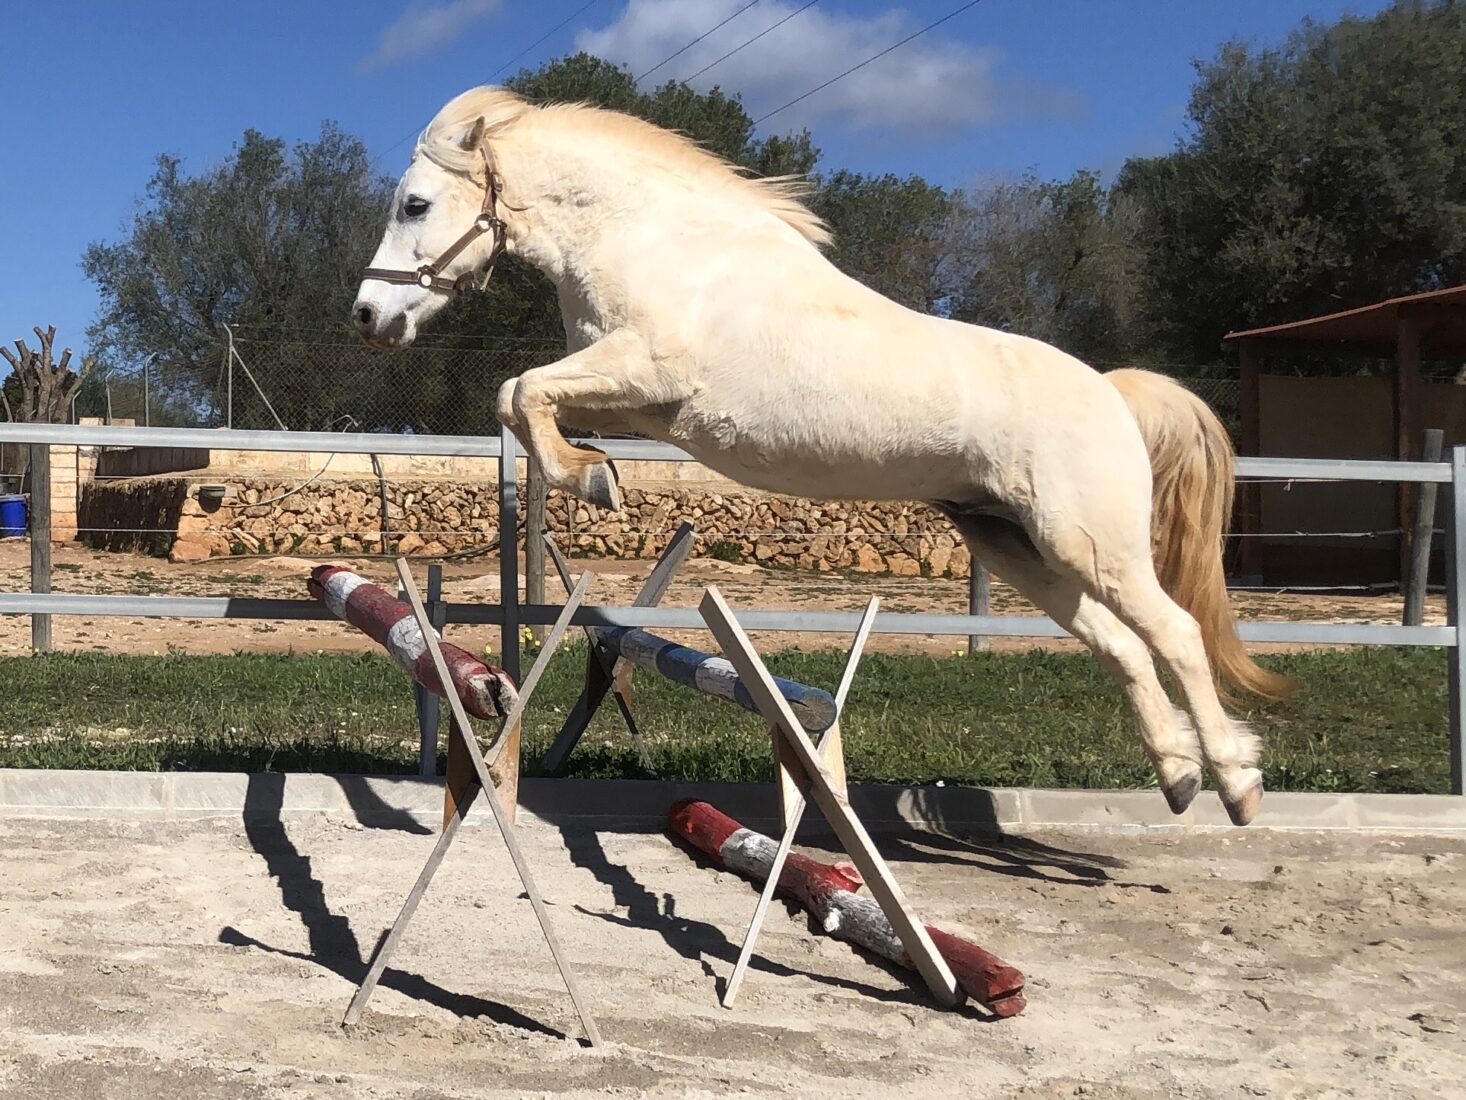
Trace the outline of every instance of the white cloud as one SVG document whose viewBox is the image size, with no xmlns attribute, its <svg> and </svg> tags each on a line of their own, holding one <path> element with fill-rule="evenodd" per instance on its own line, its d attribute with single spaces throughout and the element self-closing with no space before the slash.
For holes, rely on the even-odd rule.
<svg viewBox="0 0 1466 1100">
<path fill-rule="evenodd" d="M 502 0 L 451 0 L 445 3 L 432 4 L 413 1 L 399 18 L 382 30 L 374 52 L 358 63 L 358 70 L 364 72 L 380 69 L 410 58 L 424 55 L 457 39 L 474 23 L 498 13 Z"/>
<path fill-rule="evenodd" d="M 856 72 L 768 121 L 769 129 L 786 130 L 827 120 L 854 129 L 905 129 L 934 133 L 951 132 L 999 117 L 1074 110 L 1073 100 L 1057 90 L 1011 85 L 996 76 L 996 52 L 961 42 L 945 24 Z M 817 6 L 804 11 L 691 82 L 700 91 L 715 85 L 742 95 L 747 110 L 757 118 L 911 34 L 927 22 L 897 8 L 865 18 Z M 747 0 L 629 0 L 619 17 L 606 28 L 580 33 L 576 46 L 642 74 L 737 10 Z M 647 77 L 644 86 L 685 78 L 796 11 L 804 0 L 764 0 Z"/>
</svg>

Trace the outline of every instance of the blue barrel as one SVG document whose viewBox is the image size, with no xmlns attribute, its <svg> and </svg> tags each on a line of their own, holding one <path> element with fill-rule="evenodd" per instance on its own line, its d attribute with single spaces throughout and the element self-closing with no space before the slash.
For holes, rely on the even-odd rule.
<svg viewBox="0 0 1466 1100">
<path fill-rule="evenodd" d="M 27 530 L 27 507 L 26 496 L 19 494 L 0 495 L 0 538 L 12 538 L 23 537 Z"/>
</svg>

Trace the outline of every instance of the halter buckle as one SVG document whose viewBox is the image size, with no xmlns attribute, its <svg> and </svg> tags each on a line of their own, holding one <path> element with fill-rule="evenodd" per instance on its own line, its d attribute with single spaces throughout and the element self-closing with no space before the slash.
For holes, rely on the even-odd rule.
<svg viewBox="0 0 1466 1100">
<path fill-rule="evenodd" d="M 435 283 L 437 276 L 436 272 L 431 265 L 426 265 L 418 269 L 416 277 L 416 281 L 419 286 L 425 289 L 434 289 Z"/>
</svg>

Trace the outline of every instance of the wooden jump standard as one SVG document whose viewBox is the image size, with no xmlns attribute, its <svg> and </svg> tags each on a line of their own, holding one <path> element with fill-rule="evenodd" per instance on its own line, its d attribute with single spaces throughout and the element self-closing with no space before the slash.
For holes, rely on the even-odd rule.
<svg viewBox="0 0 1466 1100">
<path fill-rule="evenodd" d="M 401 604 L 378 589 L 382 599 L 361 600 L 362 589 L 374 587 L 355 575 L 355 583 L 329 583 L 331 574 L 312 575 L 311 591 L 341 617 L 377 639 L 386 624 L 385 643 L 399 664 L 419 681 L 445 698 L 452 714 L 444 828 L 389 932 L 382 940 L 342 1022 L 345 1027 L 356 1024 L 420 902 L 479 792 L 486 789 L 496 793 L 486 800 L 591 1046 L 602 1046 L 599 1030 L 581 995 L 575 975 L 561 949 L 540 894 L 513 831 L 512 815 L 517 794 L 519 730 L 524 710 L 590 584 L 591 574 L 586 572 L 573 588 L 537 659 L 512 702 L 487 755 L 480 749 L 464 700 L 470 683 L 459 681 L 468 669 L 458 657 L 450 662 L 425 609 L 405 558 L 396 560 L 399 583 L 408 600 L 409 614 L 400 613 Z M 419 646 L 425 649 L 431 669 L 424 669 L 416 659 L 404 660 Z M 506 780 L 498 780 L 491 769 L 502 759 L 505 763 Z M 441 691 L 449 683 L 458 690 Z M 471 662 L 482 664 L 458 649 Z"/>
<path fill-rule="evenodd" d="M 773 732 L 776 782 L 780 818 L 784 831 L 780 854 L 786 858 L 806 797 L 817 805 L 850 856 L 908 956 L 937 1001 L 948 1008 L 961 1004 L 965 995 L 923 924 L 915 917 L 893 875 L 849 803 L 837 722 L 817 748 L 716 587 L 708 586 L 698 610 L 739 677 L 753 703 Z M 838 697 L 843 702 L 879 604 L 877 599 L 871 599 L 847 660 Z M 767 906 L 767 897 L 759 899 L 741 954 L 750 956 Z M 783 876 L 783 861 L 776 858 L 764 893 L 770 897 Z"/>
<path fill-rule="evenodd" d="M 732 1007 L 774 890 L 787 882 L 783 870 L 808 795 L 820 807 L 851 856 L 876 901 L 856 900 L 877 910 L 891 942 L 900 946 L 887 954 L 918 971 L 940 1004 L 959 1005 L 968 991 L 990 1006 L 998 999 L 976 982 L 960 985 L 927 928 L 914 917 L 890 871 L 848 803 L 838 717 L 879 604 L 873 598 L 862 621 L 836 695 L 769 674 L 715 587 L 708 587 L 699 611 L 727 657 L 717 657 L 633 628 L 586 628 L 591 645 L 585 689 L 542 766 L 556 772 L 585 730 L 604 696 L 614 687 L 621 710 L 635 734 L 626 670 L 635 665 L 760 715 L 771 728 L 783 838 L 766 866 L 766 885 L 745 936 L 738 964 L 727 986 L 723 1004 Z M 684 524 L 650 578 L 636 606 L 651 606 L 659 600 L 690 542 L 691 528 Z M 550 555 L 569 589 L 569 568 L 553 542 L 546 538 Z M 808 738 L 810 733 L 825 733 L 817 750 Z M 1021 988 L 1022 978 L 1009 975 L 1009 988 Z M 1020 999 L 1006 1006 L 1010 1014 L 1022 1007 Z"/>
<path fill-rule="evenodd" d="M 968 993 L 1002 1016 L 1022 1010 L 1022 976 L 982 949 L 919 923 L 848 801 L 838 718 L 879 604 L 873 598 L 863 618 L 835 695 L 770 675 L 715 587 L 708 587 L 699 611 L 729 659 L 725 660 L 631 628 L 585 628 L 591 644 L 586 689 L 560 739 L 567 754 L 611 688 L 640 748 L 624 670 L 639 666 L 762 715 L 772 732 L 783 839 L 771 855 L 772 841 L 743 829 L 705 804 L 673 807 L 680 833 L 694 842 L 717 840 L 708 851 L 722 860 L 733 835 L 759 838 L 757 867 L 733 866 L 766 879 L 724 1000 L 725 1007 L 733 1004 L 774 891 L 781 888 L 804 900 L 826 925 L 867 926 L 875 941 L 854 940 L 920 973 L 939 1003 L 955 1007 Z M 549 544 L 570 595 L 517 697 L 503 673 L 438 640 L 404 559 L 396 567 L 411 610 L 350 572 L 322 566 L 312 573 L 309 589 L 338 615 L 387 646 L 396 661 L 418 681 L 446 698 L 453 712 L 444 829 L 346 1013 L 345 1026 L 356 1022 L 479 791 L 494 787 L 498 796 L 487 801 L 592 1046 L 602 1043 L 511 829 L 518 760 L 519 723 L 535 687 L 589 587 L 589 572 L 571 588 L 564 558 Z M 799 856 L 785 869 L 807 796 L 818 805 L 854 860 L 853 872 L 833 868 L 816 884 L 810 868 L 826 866 Z M 691 529 L 684 524 L 638 597 L 638 607 L 657 603 L 691 546 Z M 468 718 L 469 707 L 506 715 L 487 756 L 480 750 Z M 874 902 L 852 893 L 861 882 L 869 885 Z M 502 780 L 490 769 L 502 760 L 511 773 Z M 817 749 L 807 733 L 825 731 Z"/>
</svg>

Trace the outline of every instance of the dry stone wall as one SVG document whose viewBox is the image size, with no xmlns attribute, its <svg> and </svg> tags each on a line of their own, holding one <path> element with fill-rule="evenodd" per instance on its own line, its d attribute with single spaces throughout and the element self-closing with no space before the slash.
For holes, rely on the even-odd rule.
<svg viewBox="0 0 1466 1100">
<path fill-rule="evenodd" d="M 299 483 L 270 479 L 228 481 L 223 501 L 200 500 L 197 485 L 175 479 L 153 478 L 89 486 L 83 496 L 84 538 L 112 548 L 150 549 L 157 541 L 143 540 L 131 547 L 97 534 L 95 530 L 166 526 L 168 508 L 176 508 L 176 534 L 168 554 L 173 560 L 194 561 L 222 555 L 272 553 L 321 554 L 390 553 L 431 557 L 499 545 L 497 484 L 493 482 L 393 481 L 387 487 L 385 536 L 380 486 L 372 480 L 319 483 L 295 492 Z M 730 560 L 817 571 L 848 570 L 906 575 L 967 576 L 971 558 L 946 519 L 922 504 L 897 502 L 821 502 L 688 486 L 623 489 L 623 511 L 612 513 L 552 491 L 547 503 L 547 525 L 573 556 L 617 559 L 655 557 L 682 521 L 692 521 L 698 532 L 697 553 Z"/>
</svg>

